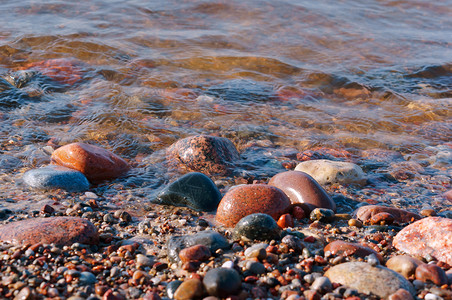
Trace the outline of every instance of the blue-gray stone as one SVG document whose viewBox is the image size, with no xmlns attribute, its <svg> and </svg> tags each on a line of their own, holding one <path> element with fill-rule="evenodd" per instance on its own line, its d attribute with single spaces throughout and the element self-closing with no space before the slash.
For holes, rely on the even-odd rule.
<svg viewBox="0 0 452 300">
<path fill-rule="evenodd" d="M 219 249 L 225 249 L 229 248 L 229 243 L 225 237 L 218 233 L 214 231 L 203 231 L 192 235 L 180 236 L 174 236 L 169 239 L 167 243 L 167 247 L 168 259 L 173 262 L 180 262 L 179 253 L 182 249 L 190 247 L 196 245 L 203 245 L 209 248 L 212 253 Z"/>
<path fill-rule="evenodd" d="M 181 177 L 177 180 L 167 186 L 158 194 L 157 199 L 153 202 L 168 205 L 188 207 L 198 211 L 214 211 L 218 206 L 222 197 L 220 192 L 212 180 L 204 174 L 196 172 L 191 172 Z"/>
<path fill-rule="evenodd" d="M 181 280 L 175 280 L 168 283 L 168 285 L 166 287 L 166 291 L 168 298 L 173 299 L 174 299 L 174 294 L 179 286 L 183 283 L 182 282 Z"/>
<path fill-rule="evenodd" d="M 23 175 L 23 179 L 26 184 L 33 188 L 38 189 L 50 190 L 53 189 L 63 189 L 70 192 L 81 192 L 89 189 L 89 183 L 86 177 L 81 172 L 65 167 L 53 165 L 49 165 L 44 167 L 28 171 Z"/>
<path fill-rule="evenodd" d="M 82 285 L 90 285 L 95 284 L 97 280 L 95 275 L 89 272 L 81 272 L 79 278 L 79 283 Z"/>
<path fill-rule="evenodd" d="M 0 170 L 4 170 L 15 169 L 21 167 L 22 163 L 23 162 L 19 159 L 15 157 L 10 155 L 3 154 L 1 155 L 0 156 Z"/>
<path fill-rule="evenodd" d="M 205 275 L 203 281 L 204 286 L 206 290 L 209 295 L 218 297 L 225 298 L 230 295 L 236 294 L 240 291 L 241 285 L 241 278 L 239 274 L 235 269 L 225 268 L 216 268 L 208 271 Z"/>
<path fill-rule="evenodd" d="M 266 240 L 279 239 L 280 237 L 281 230 L 274 219 L 269 215 L 261 213 L 256 213 L 244 217 L 237 223 L 233 231 L 234 238 L 240 238 L 244 237 L 250 240 Z"/>
</svg>

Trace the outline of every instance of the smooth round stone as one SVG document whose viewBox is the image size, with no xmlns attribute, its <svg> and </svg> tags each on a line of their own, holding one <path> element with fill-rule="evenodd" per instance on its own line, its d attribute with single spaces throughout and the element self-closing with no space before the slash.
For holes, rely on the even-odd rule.
<svg viewBox="0 0 452 300">
<path fill-rule="evenodd" d="M 417 259 L 407 255 L 398 255 L 400 256 L 395 256 L 389 259 L 386 263 L 386 267 L 399 273 L 408 279 L 410 277 L 415 274 L 416 269 L 419 265 L 423 264 L 423 262 Z"/>
<path fill-rule="evenodd" d="M 315 208 L 324 208 L 336 210 L 336 205 L 334 201 L 320 185 L 317 181 L 308 174 L 304 172 L 296 171 L 287 171 L 276 175 L 271 178 L 268 184 L 276 187 L 282 190 L 289 198 L 292 204 L 301 203 L 305 203 L 311 210 Z"/>
<path fill-rule="evenodd" d="M 234 163 L 240 159 L 239 154 L 236 148 L 232 142 L 226 138 L 203 135 L 194 136 L 188 137 L 178 141 L 169 148 L 167 152 L 167 157 L 170 167 L 175 167 L 184 169 L 188 171 L 199 172 L 210 175 L 224 175 L 229 174 L 234 167 Z"/>
<path fill-rule="evenodd" d="M 109 179 L 113 179 L 125 174 L 130 168 L 129 164 L 119 156 L 107 150 L 97 146 L 83 143 L 73 143 L 61 147 L 54 151 L 51 157 L 52 163 L 80 171 L 82 173 L 91 181 L 100 181 Z"/>
<path fill-rule="evenodd" d="M 396 293 L 391 294 L 388 298 L 388 300 L 413 300 L 413 296 L 406 290 L 404 289 L 400 289 L 395 292 Z"/>
<path fill-rule="evenodd" d="M 439 286 L 441 286 L 448 283 L 448 279 L 444 270 L 438 266 L 434 264 L 420 264 L 416 269 L 415 273 L 416 279 L 426 282 L 430 281 Z"/>
<path fill-rule="evenodd" d="M 183 281 L 177 289 L 174 294 L 174 299 L 178 300 L 182 300 L 193 299 L 200 297 L 203 295 L 203 285 L 200 279 L 189 279 L 184 281 Z"/>
<path fill-rule="evenodd" d="M 330 222 L 334 221 L 335 214 L 333 210 L 324 208 L 315 208 L 310 214 L 310 219 L 311 221 L 315 221 L 317 220 L 321 222 Z"/>
<path fill-rule="evenodd" d="M 414 289 L 410 282 L 406 280 L 403 276 L 394 271 L 379 265 L 375 266 L 362 262 L 348 262 L 331 267 L 324 276 L 328 277 L 330 281 L 344 285 L 356 290 L 361 293 L 368 294 L 374 294 L 382 298 L 386 298 L 401 288 L 410 292 L 413 296 L 415 293 Z"/>
<path fill-rule="evenodd" d="M 234 187 L 227 192 L 222 199 L 218 207 L 216 217 L 217 222 L 227 227 L 234 227 L 241 218 L 254 213 L 261 213 L 268 214 L 276 220 L 289 208 L 291 204 L 289 198 L 279 189 L 275 187 L 262 184 L 254 184 L 250 185 L 241 185 Z"/>
<path fill-rule="evenodd" d="M 141 254 L 137 254 L 136 259 L 137 268 L 138 267 L 149 267 L 153 265 L 154 264 L 154 260 L 151 258 L 145 255 Z"/>
<path fill-rule="evenodd" d="M 62 189 L 71 192 L 81 192 L 89 189 L 89 183 L 86 177 L 81 172 L 65 167 L 53 165 L 49 165 L 44 167 L 28 171 L 23 175 L 23 179 L 26 184 L 33 188 L 46 190 L 57 189 Z"/>
<path fill-rule="evenodd" d="M 296 166 L 295 171 L 301 171 L 306 173 L 313 177 L 321 185 L 337 183 L 342 184 L 353 184 L 364 185 L 366 182 L 366 176 L 362 169 L 357 165 L 353 163 L 334 161 L 321 159 L 319 160 L 311 160 L 302 162 Z"/>
<path fill-rule="evenodd" d="M 96 227 L 88 220 L 76 217 L 51 217 L 45 218 L 28 219 L 7 224 L 0 227 L 0 240 L 6 242 L 15 242 L 19 244 L 35 244 L 40 243 L 44 244 L 71 245 L 77 242 L 81 244 L 97 244 L 99 239 Z"/>
<path fill-rule="evenodd" d="M 332 242 L 325 246 L 324 250 L 325 254 L 328 250 L 332 255 L 350 256 L 354 255 L 363 258 L 369 255 L 373 254 L 377 257 L 380 262 L 384 262 L 382 256 L 374 250 L 370 248 L 364 246 L 357 243 L 353 243 L 337 240 Z"/>
<path fill-rule="evenodd" d="M 97 279 L 95 275 L 90 272 L 81 272 L 79 278 L 79 283 L 82 285 L 91 285 L 96 283 Z"/>
<path fill-rule="evenodd" d="M 332 291 L 332 284 L 329 278 L 324 276 L 322 276 L 315 279 L 311 286 L 311 288 L 318 291 L 323 294 L 328 292 Z"/>
<path fill-rule="evenodd" d="M 179 280 L 175 280 L 168 283 L 168 285 L 166 287 L 166 291 L 168 298 L 173 299 L 174 299 L 174 294 L 178 288 L 182 283 L 183 282 Z"/>
<path fill-rule="evenodd" d="M 0 170 L 5 170 L 16 169 L 22 166 L 22 161 L 19 159 L 13 156 L 5 154 L 0 154 Z"/>
<path fill-rule="evenodd" d="M 250 260 L 249 260 L 245 262 L 245 268 L 248 272 L 249 271 L 254 274 L 258 275 L 262 274 L 266 272 L 266 268 L 265 267 L 262 263 Z"/>
<path fill-rule="evenodd" d="M 394 247 L 411 255 L 423 257 L 431 256 L 452 266 L 452 219 L 448 219 L 439 217 L 428 217 L 415 222 L 402 229 L 394 238 L 393 243 Z"/>
<path fill-rule="evenodd" d="M 234 228 L 233 232 L 233 236 L 238 239 L 244 237 L 250 240 L 266 240 L 279 239 L 281 232 L 281 230 L 277 223 L 270 215 L 261 213 L 256 213 L 244 217 L 238 222 Z"/>
<path fill-rule="evenodd" d="M 229 244 L 225 237 L 218 233 L 214 231 L 202 231 L 191 235 L 179 236 L 173 236 L 168 240 L 167 245 L 167 249 L 168 259 L 173 262 L 180 262 L 179 254 L 182 249 L 190 247 L 196 245 L 203 245 L 207 247 L 213 253 L 219 249 L 225 249 L 229 248 Z"/>
<path fill-rule="evenodd" d="M 407 223 L 413 221 L 421 219 L 421 216 L 415 213 L 409 212 L 409 211 L 392 207 L 373 205 L 360 206 L 353 214 L 357 217 L 356 218 L 364 222 L 370 221 L 377 215 L 383 213 L 387 213 L 393 216 L 394 222 L 399 224 L 403 223 Z"/>
<path fill-rule="evenodd" d="M 240 291 L 241 285 L 241 278 L 239 274 L 236 270 L 228 268 L 216 268 L 208 271 L 205 275 L 203 281 L 204 286 L 206 290 L 209 295 L 224 298 L 230 295 L 236 294 Z"/>
<path fill-rule="evenodd" d="M 258 243 L 260 244 L 251 245 L 253 246 L 247 248 L 244 253 L 246 258 L 248 259 L 252 258 L 256 258 L 260 260 L 262 260 L 266 258 L 267 255 L 266 248 L 270 245 L 266 243 Z"/>
<path fill-rule="evenodd" d="M 198 211 L 204 211 L 208 212 L 217 209 L 219 203 L 222 197 L 220 192 L 212 180 L 207 176 L 201 173 L 193 172 L 181 177 L 167 186 L 159 193 L 155 202 L 161 204 L 177 206 L 185 206 Z"/>
<path fill-rule="evenodd" d="M 303 249 L 305 247 L 301 239 L 293 235 L 287 235 L 282 239 L 282 243 L 286 244 L 289 248 L 294 250 L 296 254 L 297 253 L 300 253 Z"/>
<path fill-rule="evenodd" d="M 204 261 L 210 258 L 211 257 L 211 253 L 208 247 L 207 247 L 203 245 L 195 245 L 190 247 L 182 249 L 179 253 L 179 257 L 182 262 L 183 263 L 193 261 Z"/>
</svg>

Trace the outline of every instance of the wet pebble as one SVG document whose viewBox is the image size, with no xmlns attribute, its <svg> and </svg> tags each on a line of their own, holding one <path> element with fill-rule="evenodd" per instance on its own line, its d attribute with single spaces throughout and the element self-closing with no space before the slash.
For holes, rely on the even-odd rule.
<svg viewBox="0 0 452 300">
<path fill-rule="evenodd" d="M 61 147 L 54 151 L 51 158 L 52 163 L 80 171 L 82 173 L 91 181 L 98 181 L 116 178 L 126 173 L 130 168 L 129 164 L 124 160 L 115 154 L 107 150 L 97 146 L 83 143 L 73 143 Z"/>
<path fill-rule="evenodd" d="M 407 290 L 403 289 L 399 289 L 394 293 L 390 295 L 389 294 L 388 300 L 413 300 L 413 297 Z"/>
<path fill-rule="evenodd" d="M 211 253 L 209 249 L 209 248 L 204 245 L 196 245 L 182 249 L 179 253 L 179 257 L 182 263 L 193 261 L 204 261 L 210 258 L 211 257 Z"/>
<path fill-rule="evenodd" d="M 234 167 L 234 165 L 239 159 L 239 154 L 233 143 L 229 140 L 225 138 L 205 135 L 194 136 L 188 137 L 178 141 L 169 148 L 167 152 L 167 157 L 171 167 L 181 168 L 193 172 L 201 172 L 208 175 L 224 175 L 229 174 Z"/>
<path fill-rule="evenodd" d="M 364 222 L 373 220 L 375 225 L 379 220 L 384 221 L 385 220 L 390 220 L 399 224 L 410 222 L 421 219 L 421 216 L 415 213 L 410 212 L 406 210 L 400 209 L 393 207 L 373 205 L 366 205 L 358 208 L 354 213 L 356 218 Z"/>
<path fill-rule="evenodd" d="M 166 287 L 166 291 L 167 295 L 170 299 L 174 299 L 174 294 L 178 288 L 182 283 L 184 281 L 179 280 L 176 280 L 169 282 Z"/>
<path fill-rule="evenodd" d="M 244 269 L 247 271 L 251 272 L 251 273 L 256 275 L 260 275 L 266 272 L 266 268 L 265 267 L 262 263 L 251 260 L 248 260 L 244 262 Z"/>
<path fill-rule="evenodd" d="M 96 283 L 97 280 L 95 275 L 90 272 L 81 272 L 79 276 L 79 281 L 81 285 L 91 285 L 95 283 Z"/>
<path fill-rule="evenodd" d="M 293 235 L 289 235 L 291 234 L 284 236 L 281 242 L 285 244 L 296 253 L 301 253 L 303 249 L 305 246 L 301 239 Z"/>
<path fill-rule="evenodd" d="M 308 174 L 300 171 L 287 171 L 276 175 L 271 178 L 268 184 L 276 187 L 282 190 L 289 198 L 292 203 L 305 203 L 311 210 L 315 208 L 324 208 L 336 210 L 336 205 L 334 201 L 317 181 Z"/>
<path fill-rule="evenodd" d="M 228 296 L 237 294 L 240 290 L 242 282 L 239 273 L 233 269 L 225 268 L 216 268 L 208 271 L 205 275 L 203 281 L 204 286 L 208 294 L 212 296 L 215 296 L 224 298 Z"/>
<path fill-rule="evenodd" d="M 207 176 L 201 173 L 196 172 L 192 172 L 181 177 L 167 186 L 159 193 L 155 202 L 161 204 L 180 206 L 186 206 L 199 211 L 212 211 L 216 209 L 222 197 L 220 192 L 212 180 Z"/>
<path fill-rule="evenodd" d="M 203 245 L 207 247 L 213 253 L 219 249 L 224 249 L 229 248 L 229 243 L 224 236 L 216 232 L 212 231 L 203 231 L 191 235 L 179 236 L 173 236 L 168 240 L 167 245 L 167 251 L 168 257 L 171 261 L 176 262 L 180 262 L 179 253 L 182 249 L 196 245 Z"/>
<path fill-rule="evenodd" d="M 327 251 L 333 255 L 342 256 L 350 256 L 354 255 L 358 257 L 362 257 L 363 258 L 373 253 L 381 263 L 383 260 L 382 256 L 374 250 L 368 247 L 366 247 L 357 243 L 353 243 L 337 240 L 332 242 L 325 246 L 324 250 L 325 254 Z"/>
<path fill-rule="evenodd" d="M 244 253 L 245 257 L 248 259 L 253 258 L 257 258 L 258 260 L 262 260 L 266 258 L 267 256 L 266 248 L 269 246 L 267 243 L 259 243 L 247 248 Z"/>
<path fill-rule="evenodd" d="M 361 293 L 368 294 L 372 293 L 382 298 L 386 298 L 401 288 L 410 292 L 410 294 L 414 295 L 414 289 L 409 281 L 399 274 L 387 268 L 380 266 L 372 266 L 363 262 L 347 262 L 331 267 L 324 275 L 330 279 L 330 281 L 344 285 L 357 290 Z"/>
<path fill-rule="evenodd" d="M 322 185 L 335 183 L 344 184 L 355 184 L 362 185 L 366 183 L 366 176 L 362 169 L 357 165 L 353 163 L 334 161 L 322 159 L 318 160 L 311 160 L 302 162 L 296 166 L 295 171 L 301 171 L 306 173 L 313 177 L 318 183 Z"/>
<path fill-rule="evenodd" d="M 395 237 L 393 241 L 394 247 L 411 255 L 416 256 L 427 257 L 429 255 L 452 266 L 452 220 L 439 217 L 428 217 L 413 223 L 402 229 Z"/>
<path fill-rule="evenodd" d="M 10 155 L 4 154 L 0 154 L 0 170 L 7 170 L 16 169 L 22 166 L 22 162 L 20 159 Z"/>
<path fill-rule="evenodd" d="M 36 244 L 38 243 L 49 244 L 53 243 L 59 245 L 71 245 L 76 242 L 84 244 L 97 244 L 99 239 L 98 233 L 96 227 L 88 220 L 76 217 L 51 217 L 47 218 L 28 219 L 7 224 L 0 227 L 0 241 L 15 241 L 21 244 Z"/>
<path fill-rule="evenodd" d="M 244 237 L 250 240 L 266 240 L 279 239 L 281 230 L 277 223 L 270 215 L 261 213 L 256 213 L 245 216 L 241 219 L 235 226 L 233 230 L 233 236 L 238 239 Z"/>
<path fill-rule="evenodd" d="M 241 185 L 231 188 L 223 197 L 219 205 L 216 216 L 216 221 L 221 224 L 227 227 L 232 227 L 236 225 L 239 220 L 248 215 L 255 213 L 264 213 L 270 215 L 276 220 L 288 209 L 291 203 L 287 196 L 279 189 L 275 187 L 262 184 L 253 184 L 251 185 Z"/>
<path fill-rule="evenodd" d="M 86 177 L 81 172 L 61 166 L 50 165 L 44 167 L 28 171 L 23 175 L 23 179 L 26 184 L 32 188 L 45 190 L 62 189 L 71 192 L 80 192 L 88 190 L 90 185 Z"/>
<path fill-rule="evenodd" d="M 137 254 L 136 259 L 137 268 L 138 267 L 149 267 L 153 265 L 154 264 L 154 260 L 151 258 L 145 255 L 141 254 Z"/>
<path fill-rule="evenodd" d="M 323 294 L 332 291 L 332 284 L 329 278 L 324 276 L 322 276 L 315 279 L 311 286 L 311 288 L 318 291 Z"/>
<path fill-rule="evenodd" d="M 386 267 L 397 272 L 401 274 L 406 278 L 408 279 L 410 277 L 415 274 L 416 269 L 419 265 L 424 264 L 419 260 L 417 259 L 407 255 L 399 255 L 391 258 L 386 262 Z"/>
</svg>

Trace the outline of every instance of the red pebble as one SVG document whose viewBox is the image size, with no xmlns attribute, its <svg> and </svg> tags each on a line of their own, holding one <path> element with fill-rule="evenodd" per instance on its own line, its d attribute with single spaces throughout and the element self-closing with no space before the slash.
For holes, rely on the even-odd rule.
<svg viewBox="0 0 452 300">
<path fill-rule="evenodd" d="M 284 214 L 282 215 L 281 215 L 277 222 L 278 226 L 282 228 L 283 229 L 290 227 L 294 227 L 294 224 L 292 216 L 289 214 Z"/>
<path fill-rule="evenodd" d="M 304 238 L 303 241 L 305 242 L 312 243 L 313 243 L 317 240 L 312 236 L 308 236 Z"/>
<path fill-rule="evenodd" d="M 56 211 L 55 210 L 52 206 L 51 206 L 47 204 L 45 205 L 41 208 L 41 214 L 51 214 Z"/>
<path fill-rule="evenodd" d="M 247 283 L 255 283 L 258 279 L 258 277 L 254 276 L 249 276 L 245 277 L 244 281 Z"/>
<path fill-rule="evenodd" d="M 416 279 L 420 280 L 424 282 L 430 281 L 439 286 L 443 285 L 448 283 L 448 279 L 446 275 L 445 271 L 438 266 L 434 264 L 420 264 L 416 269 L 415 273 Z"/>
<path fill-rule="evenodd" d="M 182 249 L 179 254 L 179 258 L 180 258 L 182 262 L 199 261 L 204 261 L 210 258 L 211 257 L 211 253 L 208 247 L 207 247 L 203 245 L 195 245 L 190 247 Z"/>
<path fill-rule="evenodd" d="M 304 219 L 306 216 L 306 214 L 302 207 L 298 206 L 294 206 L 292 212 L 293 217 L 298 220 Z"/>
</svg>

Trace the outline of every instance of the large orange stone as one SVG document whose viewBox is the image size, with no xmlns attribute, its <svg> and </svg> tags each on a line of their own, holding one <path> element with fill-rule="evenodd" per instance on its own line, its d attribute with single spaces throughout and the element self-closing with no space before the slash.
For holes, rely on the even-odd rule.
<svg viewBox="0 0 452 300">
<path fill-rule="evenodd" d="M 278 188 L 263 184 L 254 184 L 252 185 L 240 185 L 233 188 L 228 191 L 221 200 L 217 210 L 216 219 L 217 222 L 227 227 L 234 227 L 239 220 L 248 215 L 256 213 L 262 213 L 270 215 L 276 220 L 290 207 L 291 203 L 288 197 Z"/>
<path fill-rule="evenodd" d="M 324 208 L 336 210 L 336 205 L 335 203 L 319 183 L 307 173 L 299 171 L 286 171 L 278 174 L 272 177 L 269 182 L 269 185 L 274 186 L 282 190 L 289 198 L 293 204 L 300 203 L 306 203 L 311 210 L 315 208 Z"/>
<path fill-rule="evenodd" d="M 72 143 L 59 148 L 53 152 L 51 159 L 52 163 L 77 170 L 84 174 L 90 181 L 98 181 L 116 178 L 126 173 L 130 168 L 129 164 L 121 158 L 108 150 L 96 146 L 83 143 Z"/>
</svg>

